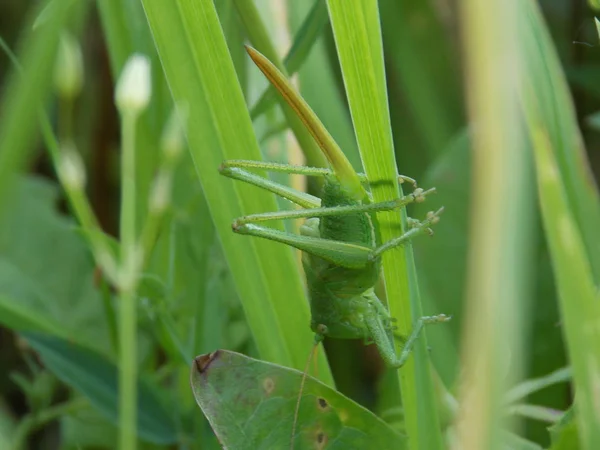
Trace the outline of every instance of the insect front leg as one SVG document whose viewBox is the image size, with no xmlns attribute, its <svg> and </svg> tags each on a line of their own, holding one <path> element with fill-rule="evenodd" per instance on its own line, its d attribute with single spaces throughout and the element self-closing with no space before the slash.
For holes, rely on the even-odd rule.
<svg viewBox="0 0 600 450">
<path fill-rule="evenodd" d="M 265 163 L 257 161 L 237 160 L 231 160 L 223 162 L 219 170 L 221 174 L 229 178 L 240 181 L 259 187 L 275 194 L 305 208 L 314 208 L 320 206 L 321 202 L 319 198 L 292 188 L 251 172 L 245 169 L 264 169 L 274 171 L 273 166 L 284 168 L 298 168 L 297 166 L 293 166 L 271 163 Z M 311 171 L 314 168 L 303 168 Z"/>
</svg>

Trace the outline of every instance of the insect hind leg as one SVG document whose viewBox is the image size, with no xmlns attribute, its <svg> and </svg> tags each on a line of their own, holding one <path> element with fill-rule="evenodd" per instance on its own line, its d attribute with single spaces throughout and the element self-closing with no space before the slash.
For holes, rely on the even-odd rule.
<svg viewBox="0 0 600 450">
<path fill-rule="evenodd" d="M 395 334 L 392 333 L 397 327 L 392 324 L 397 320 L 391 316 L 374 292 L 372 292 L 366 296 L 372 308 L 371 313 L 366 315 L 365 321 L 369 334 L 366 339 L 376 344 L 382 357 L 388 366 L 398 368 L 405 364 L 416 341 L 425 325 L 446 322 L 451 318 L 443 314 L 435 316 L 424 316 L 418 320 L 409 337 L 404 342 L 403 348 L 399 357 L 396 357 L 394 342 Z"/>
</svg>

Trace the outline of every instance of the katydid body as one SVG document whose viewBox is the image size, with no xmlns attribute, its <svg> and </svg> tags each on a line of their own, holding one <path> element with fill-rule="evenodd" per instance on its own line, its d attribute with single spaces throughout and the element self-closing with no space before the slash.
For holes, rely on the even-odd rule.
<svg viewBox="0 0 600 450">
<path fill-rule="evenodd" d="M 374 203 L 365 187 L 370 182 L 365 175 L 356 173 L 337 144 L 312 110 L 278 69 L 256 50 L 247 47 L 248 54 L 307 127 L 329 162 L 330 168 L 317 168 L 256 161 L 234 160 L 224 162 L 220 169 L 223 175 L 268 190 L 304 208 L 300 210 L 255 214 L 235 219 L 232 227 L 234 232 L 272 240 L 292 246 L 303 251 L 303 264 L 306 275 L 311 307 L 311 326 L 317 342 L 326 337 L 349 339 L 357 338 L 375 343 L 385 362 L 392 367 L 399 367 L 403 365 L 415 340 L 424 324 L 442 322 L 449 319 L 444 315 L 424 317 L 417 322 L 400 355 L 396 356 L 391 325 L 393 321 L 386 308 L 375 294 L 374 287 L 380 277 L 382 253 L 405 243 L 418 234 L 432 233 L 430 226 L 437 222 L 441 210 L 429 213 L 424 221 L 410 221 L 411 228 L 399 237 L 385 243 L 381 241 L 377 212 L 397 210 L 414 201 L 422 201 L 433 189 L 426 191 L 416 188 L 411 194 L 385 202 Z M 321 193 L 318 197 L 293 189 L 252 172 L 254 169 L 319 177 L 323 180 Z M 287 220 L 307 218 L 298 235 L 261 225 L 268 220 Z M 398 182 L 408 181 L 416 185 L 413 179 L 399 175 Z"/>
<path fill-rule="evenodd" d="M 429 214 L 424 222 L 413 221 L 413 227 L 401 236 L 382 245 L 376 212 L 398 209 L 415 201 L 421 201 L 433 190 L 425 191 L 419 189 L 401 198 L 381 203 L 371 203 L 369 194 L 361 201 L 345 190 L 334 172 L 325 169 L 238 160 L 224 163 L 220 170 L 223 175 L 261 187 L 282 196 L 306 209 L 301 210 L 258 214 L 242 217 L 234 221 L 232 228 L 235 232 L 273 240 L 295 247 L 303 251 L 303 262 L 310 299 L 311 313 L 311 329 L 316 332 L 315 340 L 322 340 L 325 336 L 344 339 L 362 339 L 376 344 L 385 362 L 392 367 L 399 367 L 405 362 L 413 343 L 423 324 L 448 320 L 444 315 L 423 318 L 417 323 L 400 356 L 396 357 L 392 335 L 392 318 L 374 292 L 381 270 L 381 253 L 404 243 L 418 234 L 431 233 L 430 225 L 436 222 L 441 211 Z M 324 177 L 324 182 L 320 198 L 303 193 L 254 174 L 246 170 L 255 168 Z M 297 219 L 307 218 L 298 235 L 270 228 L 259 224 L 269 220 Z"/>
</svg>

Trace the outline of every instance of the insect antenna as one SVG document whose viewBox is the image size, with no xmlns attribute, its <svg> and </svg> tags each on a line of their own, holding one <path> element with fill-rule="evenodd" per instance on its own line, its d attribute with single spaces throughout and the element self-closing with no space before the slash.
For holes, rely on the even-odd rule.
<svg viewBox="0 0 600 450">
<path fill-rule="evenodd" d="M 295 407 L 293 421 L 291 439 L 290 446 L 290 450 L 294 450 L 294 441 L 299 413 L 300 405 L 303 391 L 309 368 L 312 360 L 313 360 L 317 350 L 318 346 L 322 339 L 323 338 L 319 339 L 317 334 L 317 336 L 315 336 L 315 340 L 310 352 L 304 369 L 299 391 Z"/>
</svg>

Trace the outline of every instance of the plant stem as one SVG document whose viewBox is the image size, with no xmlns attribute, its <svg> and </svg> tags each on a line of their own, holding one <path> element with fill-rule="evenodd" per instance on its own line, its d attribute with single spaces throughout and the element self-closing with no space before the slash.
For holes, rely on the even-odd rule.
<svg viewBox="0 0 600 450">
<path fill-rule="evenodd" d="M 119 401 L 120 449 L 129 450 L 136 448 L 136 438 L 137 390 L 136 386 L 137 372 L 137 343 L 136 328 L 137 324 L 136 293 L 136 235 L 135 214 L 136 210 L 135 199 L 136 194 L 135 183 L 135 129 L 137 115 L 125 112 L 122 117 L 122 124 L 123 142 L 121 159 L 122 181 L 122 196 L 120 220 L 121 255 L 121 267 L 119 277 L 120 306 L 119 325 L 120 352 L 119 357 Z"/>
</svg>

